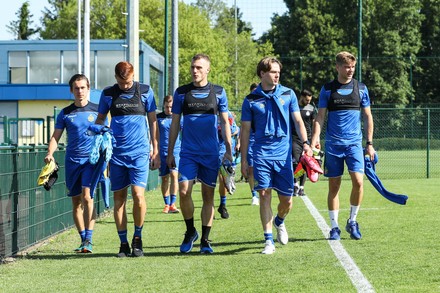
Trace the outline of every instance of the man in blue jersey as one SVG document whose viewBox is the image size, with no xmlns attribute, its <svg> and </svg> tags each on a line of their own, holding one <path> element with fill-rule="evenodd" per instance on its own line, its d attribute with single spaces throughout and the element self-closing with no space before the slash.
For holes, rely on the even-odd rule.
<svg viewBox="0 0 440 293">
<path fill-rule="evenodd" d="M 53 153 L 57 150 L 58 143 L 65 129 L 67 133 L 67 144 L 65 158 L 65 176 L 68 195 L 72 199 L 73 217 L 75 225 L 81 238 L 81 245 L 75 251 L 81 253 L 92 253 L 92 237 L 96 216 L 93 199 L 94 195 L 90 193 L 90 179 L 93 173 L 94 166 L 89 163 L 89 153 L 93 140 L 93 136 L 87 135 L 88 126 L 94 123 L 98 113 L 98 105 L 89 102 L 90 87 L 88 78 L 84 75 L 80 74 L 74 74 L 69 81 L 70 91 L 74 96 L 75 100 L 72 104 L 61 110 L 56 119 L 55 128 L 49 143 L 45 162 L 54 161 Z"/>
<path fill-rule="evenodd" d="M 304 123 L 307 133 L 308 140 L 311 140 L 313 122 L 316 116 L 316 109 L 312 101 L 313 96 L 311 92 L 307 89 L 303 89 L 300 94 L 300 97 L 298 102 L 302 119 Z M 302 141 L 296 132 L 297 131 L 293 131 L 292 144 L 292 149 L 294 160 L 294 171 L 298 165 L 300 161 L 301 156 L 303 152 L 303 146 Z M 295 178 L 294 193 L 295 196 L 304 196 L 305 194 L 304 187 L 306 179 L 306 174 L 303 175 L 296 179 Z"/>
<path fill-rule="evenodd" d="M 148 179 L 149 168 L 156 169 L 160 166 L 160 159 L 158 153 L 156 106 L 153 91 L 150 86 L 134 81 L 134 69 L 131 63 L 125 62 L 119 62 L 115 67 L 115 74 L 116 84 L 104 89 L 101 95 L 96 123 L 102 125 L 109 111 L 112 117 L 110 128 L 112 129 L 116 144 L 113 149 L 113 155 L 110 161 L 110 177 L 112 189 L 114 193 L 114 217 L 118 234 L 120 239 L 120 249 L 117 257 L 125 257 L 130 255 L 130 247 L 127 237 L 127 223 L 126 204 L 128 189 L 131 185 L 131 193 L 133 200 L 133 210 L 134 232 L 131 244 L 131 256 L 136 257 L 143 256 L 142 239 L 142 231 L 146 210 L 146 204 L 144 193 Z M 150 142 L 153 149 L 150 155 Z"/>
<path fill-rule="evenodd" d="M 356 219 L 363 196 L 364 152 L 362 145 L 361 114 L 362 112 L 366 143 L 365 152 L 373 161 L 375 151 L 373 145 L 373 119 L 370 108 L 370 99 L 367 87 L 353 78 L 356 63 L 356 59 L 350 52 L 341 52 L 336 55 L 336 63 L 337 79 L 325 84 L 320 91 L 318 113 L 314 123 L 312 142 L 313 146 L 320 148 L 320 133 L 327 115 L 327 127 L 325 137 L 325 152 L 324 175 L 329 178 L 328 205 L 331 228 L 329 240 L 339 240 L 341 232 L 338 225 L 339 207 L 339 193 L 341 182 L 341 177 L 344 171 L 344 161 L 347 166 L 352 182 L 352 188 L 350 198 L 350 215 L 345 227 L 351 238 L 359 240 L 362 236 Z"/>
<path fill-rule="evenodd" d="M 159 176 L 161 176 L 161 190 L 164 200 L 165 206 L 162 213 L 179 213 L 179 211 L 175 204 L 178 190 L 178 169 L 176 168 L 171 169 L 167 166 L 166 161 L 168 150 L 169 133 L 172 120 L 172 114 L 173 96 L 168 95 L 164 97 L 163 110 L 161 113 L 157 114 L 158 134 L 160 140 L 159 145 L 160 158 L 161 162 L 159 172 Z M 174 149 L 174 155 L 176 163 L 176 166 L 178 166 L 181 141 L 179 137 L 176 141 Z"/>
<path fill-rule="evenodd" d="M 293 121 L 296 130 L 303 142 L 305 152 L 311 156 L 311 151 L 307 137 L 307 133 L 300 115 L 297 98 L 293 90 L 279 84 L 280 73 L 282 66 L 280 61 L 272 57 L 265 57 L 257 65 L 257 74 L 261 81 L 257 88 L 244 99 L 242 107 L 241 141 L 242 157 L 241 172 L 247 176 L 248 169 L 247 160 L 250 132 L 254 132 L 253 156 L 255 189 L 259 193 L 260 201 L 260 217 L 264 232 L 265 244 L 262 254 L 272 254 L 276 251 L 273 239 L 272 226 L 276 228 L 278 242 L 284 245 L 288 243 L 288 235 L 284 221 L 292 206 L 292 198 L 294 187 L 294 183 L 291 148 L 291 122 Z M 277 213 L 274 219 L 271 206 L 272 189 L 277 190 L 279 201 Z"/>
<path fill-rule="evenodd" d="M 176 164 L 173 151 L 180 128 L 180 119 L 183 114 L 183 122 L 182 139 L 179 168 L 180 175 L 179 183 L 180 206 L 186 226 L 186 231 L 184 239 L 180 247 L 181 253 L 188 253 L 192 250 L 194 242 L 198 239 L 199 235 L 194 225 L 194 204 L 192 198 L 193 181 L 197 179 L 202 183 L 201 187 L 203 203 L 201 212 L 202 230 L 200 253 L 213 253 L 209 238 L 214 216 L 214 194 L 219 166 L 218 121 L 220 119 L 222 137 L 225 142 L 226 152 L 223 159 L 232 161 L 230 126 L 228 120 L 228 103 L 225 91 L 222 87 L 208 82 L 208 75 L 210 71 L 210 58 L 204 54 L 197 54 L 191 60 L 191 72 L 192 82 L 176 89 L 172 111 L 173 115 L 169 141 L 167 163 L 170 168 L 175 168 Z"/>
</svg>

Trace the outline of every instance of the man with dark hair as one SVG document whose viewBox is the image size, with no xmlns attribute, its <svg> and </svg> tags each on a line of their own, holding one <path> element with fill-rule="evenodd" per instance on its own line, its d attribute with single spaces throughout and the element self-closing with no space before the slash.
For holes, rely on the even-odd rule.
<svg viewBox="0 0 440 293">
<path fill-rule="evenodd" d="M 90 193 L 90 181 L 95 167 L 89 163 L 89 155 L 94 136 L 87 135 L 87 130 L 89 125 L 93 124 L 97 116 L 98 107 L 99 106 L 89 101 L 90 87 L 88 78 L 82 74 L 74 74 L 69 81 L 70 90 L 75 99 L 73 103 L 60 111 L 56 118 L 55 129 L 50 140 L 46 157 L 45 162 L 55 161 L 53 155 L 57 149 L 58 143 L 65 129 L 67 133 L 67 143 L 65 159 L 65 176 L 68 195 L 72 199 L 73 217 L 75 225 L 81 238 L 81 245 L 73 251 L 81 253 L 92 253 L 92 237 L 96 216 L 96 212 L 94 206 L 94 195 Z"/>
<path fill-rule="evenodd" d="M 203 54 L 197 54 L 191 60 L 191 72 L 192 82 L 176 89 L 172 111 L 173 115 L 169 141 L 167 163 L 170 168 L 175 168 L 176 164 L 173 151 L 180 128 L 180 121 L 183 114 L 182 142 L 180 156 L 179 170 L 180 174 L 179 183 L 180 207 L 186 226 L 186 231 L 184 239 L 180 247 L 181 253 L 188 253 L 192 250 L 194 242 L 198 239 L 199 235 L 194 225 L 194 206 L 192 195 L 194 180 L 197 179 L 202 183 L 201 187 L 203 203 L 201 212 L 202 228 L 202 235 L 200 245 L 200 253 L 213 253 L 209 238 L 214 216 L 214 191 L 216 186 L 217 176 L 220 164 L 219 159 L 218 121 L 220 118 L 221 134 L 227 148 L 223 159 L 232 162 L 230 125 L 228 119 L 228 103 L 226 93 L 223 87 L 208 82 L 208 75 L 211 69 L 209 56 Z"/>
<path fill-rule="evenodd" d="M 125 257 L 130 255 L 130 247 L 127 237 L 127 222 L 126 203 L 128 192 L 128 187 L 131 186 L 131 193 L 133 200 L 133 210 L 134 232 L 131 247 L 131 256 L 138 257 L 143 256 L 142 231 L 146 210 L 146 204 L 144 194 L 148 179 L 149 169 L 157 169 L 160 165 L 160 159 L 158 153 L 157 123 L 155 110 L 156 106 L 153 91 L 149 85 L 139 83 L 134 81 L 134 69 L 131 63 L 125 62 L 119 62 L 115 67 L 115 74 L 116 84 L 106 88 L 102 92 L 99 104 L 99 112 L 96 124 L 103 124 L 109 111 L 112 117 L 110 128 L 112 129 L 116 144 L 113 149 L 113 155 L 110 161 L 110 176 L 112 188 L 114 192 L 114 216 L 117 230 L 120 241 L 120 249 L 117 257 Z M 153 148 L 150 158 L 150 142 Z"/>
<path fill-rule="evenodd" d="M 298 103 L 296 96 L 293 90 L 279 84 L 280 72 L 282 68 L 281 62 L 275 58 L 265 57 L 257 64 L 257 74 L 261 81 L 257 88 L 245 98 L 242 107 L 242 129 L 241 136 L 242 158 L 242 173 L 247 176 L 248 169 L 247 160 L 250 132 L 254 132 L 253 156 L 255 187 L 259 194 L 260 200 L 260 217 L 264 232 L 265 244 L 262 254 L 273 254 L 275 250 L 272 231 L 272 225 L 277 229 L 277 241 L 284 245 L 288 243 L 288 234 L 284 222 L 285 218 L 291 209 L 294 184 L 291 149 L 290 142 L 292 133 L 291 128 L 291 119 L 303 142 L 305 152 L 311 156 L 311 150 L 307 138 L 307 134 L 299 112 Z M 277 190 L 279 201 L 277 213 L 274 219 L 271 206 L 272 189 Z"/>
<path fill-rule="evenodd" d="M 166 159 L 168 154 L 168 149 L 169 135 L 172 119 L 172 114 L 173 96 L 169 95 L 164 97 L 163 107 L 163 111 L 157 115 L 158 132 L 159 142 L 160 158 L 161 162 L 159 171 L 159 175 L 161 178 L 161 190 L 164 200 L 165 206 L 162 213 L 180 213 L 175 204 L 178 188 L 178 168 L 179 156 L 181 145 L 181 141 L 179 137 L 176 141 L 175 146 L 173 151 L 176 163 L 176 168 L 169 168 L 166 163 Z"/>
<path fill-rule="evenodd" d="M 316 116 L 316 109 L 312 102 L 313 95 L 309 90 L 303 89 L 300 94 L 299 102 L 300 114 L 305 126 L 307 132 L 307 136 L 308 140 L 311 140 L 313 122 Z M 299 163 L 301 156 L 303 152 L 303 146 L 302 141 L 296 131 L 293 131 L 292 148 L 293 155 L 294 159 L 294 164 L 293 169 L 295 170 Z M 306 179 L 306 174 L 303 175 L 295 179 L 294 192 L 294 196 L 304 196 L 305 194 L 304 187 Z"/>
<path fill-rule="evenodd" d="M 324 176 L 328 177 L 328 206 L 331 225 L 329 240 L 339 240 L 341 232 L 338 225 L 339 205 L 339 193 L 341 182 L 341 177 L 344 171 L 344 161 L 347 166 L 352 182 L 352 188 L 350 198 L 350 216 L 346 224 L 346 230 L 352 239 L 359 240 L 362 236 L 356 219 L 363 197 L 364 151 L 362 145 L 361 113 L 363 117 L 366 142 L 365 152 L 373 161 L 375 151 L 373 147 L 373 119 L 370 107 L 370 99 L 367 87 L 353 78 L 356 62 L 356 58 L 350 52 L 339 52 L 336 57 L 336 64 L 337 78 L 323 86 L 320 92 L 318 113 L 314 123 L 312 142 L 313 146 L 320 148 L 320 136 L 321 130 L 327 116 L 327 125 L 325 139 L 325 149 Z"/>
</svg>

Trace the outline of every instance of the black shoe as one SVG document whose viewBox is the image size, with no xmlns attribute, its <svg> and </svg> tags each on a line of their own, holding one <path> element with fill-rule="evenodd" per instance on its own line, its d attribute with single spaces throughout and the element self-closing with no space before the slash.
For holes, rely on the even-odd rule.
<svg viewBox="0 0 440 293">
<path fill-rule="evenodd" d="M 204 240 L 201 241 L 200 246 L 200 253 L 203 254 L 212 254 L 213 252 L 213 250 L 210 243 L 212 242 L 209 240 L 204 239 Z"/>
<path fill-rule="evenodd" d="M 142 247 L 142 239 L 139 237 L 134 237 L 132 241 L 132 254 L 130 254 L 134 257 L 140 257 L 144 255 Z"/>
<path fill-rule="evenodd" d="M 130 256 L 130 247 L 128 243 L 121 243 L 120 247 L 119 252 L 117 255 L 117 257 L 121 258 Z"/>
<path fill-rule="evenodd" d="M 306 196 L 306 195 L 303 188 L 300 188 L 298 192 L 298 196 Z"/>
<path fill-rule="evenodd" d="M 218 211 L 221 215 L 221 218 L 226 219 L 230 218 L 229 217 L 229 214 L 224 204 L 222 204 L 218 207 Z"/>
</svg>

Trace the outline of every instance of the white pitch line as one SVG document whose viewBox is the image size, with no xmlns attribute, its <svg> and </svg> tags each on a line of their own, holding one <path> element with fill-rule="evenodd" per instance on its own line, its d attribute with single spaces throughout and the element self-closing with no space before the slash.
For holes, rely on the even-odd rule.
<svg viewBox="0 0 440 293">
<path fill-rule="evenodd" d="M 343 268 L 344 268 L 352 283 L 354 285 L 358 292 L 375 292 L 374 288 L 362 273 L 359 268 L 343 246 L 340 241 L 328 240 L 328 242 L 335 255 L 340 262 Z M 301 198 L 312 215 L 317 223 L 324 236 L 327 237 L 330 229 L 326 222 L 313 204 L 307 196 L 302 196 Z"/>
</svg>

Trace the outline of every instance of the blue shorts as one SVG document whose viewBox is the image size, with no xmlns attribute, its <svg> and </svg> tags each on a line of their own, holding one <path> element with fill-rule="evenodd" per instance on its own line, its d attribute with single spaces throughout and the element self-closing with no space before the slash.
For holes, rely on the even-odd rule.
<svg viewBox="0 0 440 293">
<path fill-rule="evenodd" d="M 220 165 L 218 156 L 203 156 L 185 155 L 181 156 L 179 166 L 179 182 L 193 180 L 197 179 L 203 183 L 211 187 L 215 188 Z"/>
<path fill-rule="evenodd" d="M 148 179 L 149 171 L 149 154 L 145 153 L 134 157 L 124 156 L 113 156 L 110 162 L 110 169 L 111 191 L 117 191 L 123 189 L 131 185 L 138 186 L 146 189 Z"/>
<path fill-rule="evenodd" d="M 82 187 L 90 188 L 91 183 L 90 180 L 92 176 L 94 170 L 94 166 L 89 163 L 88 158 L 83 160 L 77 161 L 75 162 L 67 158 L 66 157 L 65 166 L 65 172 L 66 186 L 68 190 L 68 196 L 76 196 L 82 193 Z M 95 197 L 91 194 L 91 198 Z"/>
<path fill-rule="evenodd" d="M 276 190 L 280 195 L 288 196 L 292 196 L 294 189 L 294 180 L 292 163 L 291 159 L 285 161 L 277 160 L 254 159 L 254 165 L 253 169 L 254 176 L 255 190 L 259 190 L 268 188 L 272 188 Z"/>
<path fill-rule="evenodd" d="M 166 158 L 167 160 L 167 155 L 163 154 L 160 155 L 161 164 L 159 170 L 159 176 L 163 177 L 163 176 L 169 175 L 171 171 L 176 172 L 178 171 L 178 167 L 171 169 L 167 166 Z M 175 153 L 174 156 L 176 166 L 179 166 L 180 157 L 179 153 Z"/>
<path fill-rule="evenodd" d="M 349 171 L 364 174 L 364 152 L 361 143 L 347 146 L 344 146 L 328 144 L 325 145 L 325 151 L 324 174 L 325 177 L 339 177 L 343 175 L 344 171 L 344 162 L 345 162 Z"/>
<path fill-rule="evenodd" d="M 254 163 L 253 162 L 253 152 L 252 147 L 250 144 L 248 150 L 247 159 L 248 167 L 253 167 Z"/>
</svg>

